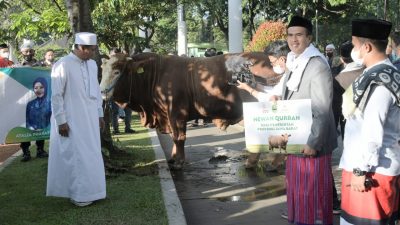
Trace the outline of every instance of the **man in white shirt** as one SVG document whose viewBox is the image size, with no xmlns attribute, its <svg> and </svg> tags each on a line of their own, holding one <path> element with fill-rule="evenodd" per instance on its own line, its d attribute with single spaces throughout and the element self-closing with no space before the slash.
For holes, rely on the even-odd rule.
<svg viewBox="0 0 400 225">
<path fill-rule="evenodd" d="M 370 19 L 358 19 L 352 21 L 352 43 L 354 47 L 351 53 L 351 58 L 358 64 L 367 66 L 363 73 L 358 77 L 343 95 L 343 115 L 347 120 L 345 130 L 343 154 L 339 166 L 343 169 L 342 176 L 342 203 L 341 224 L 393 224 L 397 217 L 399 201 L 400 147 L 399 143 L 400 137 L 400 125 L 399 121 L 400 115 L 400 74 L 387 57 L 385 51 L 392 24 L 384 20 Z"/>
<path fill-rule="evenodd" d="M 53 67 L 51 76 L 52 80 L 52 112 L 50 140 L 50 145 L 47 184 L 47 196 L 53 196 L 69 198 L 74 205 L 81 206 L 85 206 L 90 205 L 94 201 L 106 198 L 106 189 L 104 165 L 101 152 L 100 133 L 99 126 L 102 130 L 104 126 L 102 100 L 97 75 L 98 67 L 92 58 L 97 47 L 97 39 L 96 34 L 84 32 L 76 34 L 73 52 L 59 60 Z"/>
</svg>

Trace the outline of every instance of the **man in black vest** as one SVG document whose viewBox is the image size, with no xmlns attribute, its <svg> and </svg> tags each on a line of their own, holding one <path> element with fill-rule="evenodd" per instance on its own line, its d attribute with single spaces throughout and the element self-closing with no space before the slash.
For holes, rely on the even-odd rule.
<svg viewBox="0 0 400 225">
<path fill-rule="evenodd" d="M 351 53 L 352 60 L 367 67 L 364 71 L 353 83 L 351 87 L 347 89 L 343 96 L 343 115 L 346 119 L 343 154 L 339 166 L 342 170 L 342 203 L 341 224 L 394 224 L 398 216 L 399 203 L 400 173 L 400 126 L 399 122 L 400 114 L 400 74 L 390 61 L 385 52 L 392 25 L 389 21 L 374 19 L 357 19 L 352 21 L 352 43 L 354 47 Z"/>
</svg>

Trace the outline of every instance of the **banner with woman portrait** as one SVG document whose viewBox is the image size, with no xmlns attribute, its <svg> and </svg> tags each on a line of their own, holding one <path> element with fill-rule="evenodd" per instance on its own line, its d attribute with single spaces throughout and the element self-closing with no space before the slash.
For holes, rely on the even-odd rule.
<svg viewBox="0 0 400 225">
<path fill-rule="evenodd" d="M 50 129 L 51 103 L 51 94 L 51 70 L 44 68 L 20 67 L 18 68 L 4 68 L 0 69 L 0 144 L 16 143 L 37 140 L 49 139 Z"/>
</svg>

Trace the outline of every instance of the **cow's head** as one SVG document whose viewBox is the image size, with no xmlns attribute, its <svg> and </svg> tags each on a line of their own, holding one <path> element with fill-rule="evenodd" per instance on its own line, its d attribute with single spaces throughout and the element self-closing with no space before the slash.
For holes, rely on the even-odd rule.
<svg viewBox="0 0 400 225">
<path fill-rule="evenodd" d="M 100 85 L 100 87 L 103 99 L 110 98 L 113 94 L 115 85 L 122 74 L 124 69 L 127 62 L 127 61 L 131 59 L 127 57 L 123 54 L 115 54 L 110 57 L 110 59 L 103 59 L 102 64 L 102 79 Z"/>
</svg>

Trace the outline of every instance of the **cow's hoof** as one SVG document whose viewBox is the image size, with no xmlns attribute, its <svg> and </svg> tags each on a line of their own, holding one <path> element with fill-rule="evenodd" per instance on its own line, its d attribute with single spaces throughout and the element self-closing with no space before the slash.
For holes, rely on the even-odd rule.
<svg viewBox="0 0 400 225">
<path fill-rule="evenodd" d="M 170 170 L 173 170 L 178 171 L 183 169 L 184 161 L 177 160 L 173 160 L 173 162 L 171 163 L 169 163 Z"/>
<path fill-rule="evenodd" d="M 167 161 L 169 165 L 170 164 L 174 164 L 175 163 L 175 159 L 172 158 Z"/>
<path fill-rule="evenodd" d="M 177 164 L 171 164 L 170 166 L 170 170 L 177 171 L 181 171 L 183 169 L 183 165 Z"/>
</svg>

